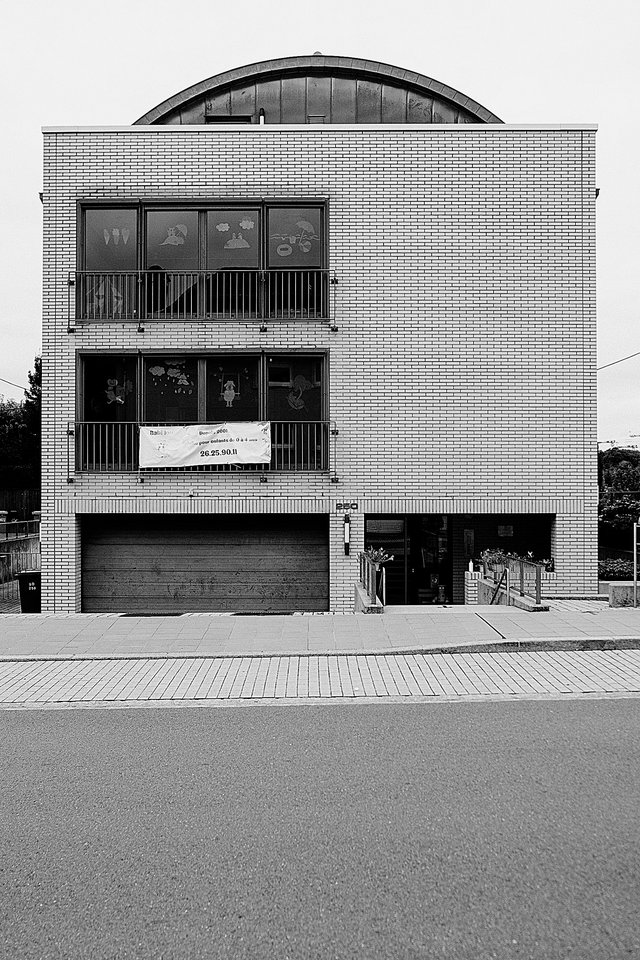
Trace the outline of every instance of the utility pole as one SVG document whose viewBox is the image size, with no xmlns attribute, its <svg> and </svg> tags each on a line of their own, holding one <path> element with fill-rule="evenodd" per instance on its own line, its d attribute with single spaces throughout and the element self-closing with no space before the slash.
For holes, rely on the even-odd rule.
<svg viewBox="0 0 640 960">
<path fill-rule="evenodd" d="M 633 559 L 634 581 L 633 604 L 634 608 L 637 608 L 638 580 L 637 548 L 638 534 L 638 528 L 640 525 L 640 517 L 637 522 L 634 523 L 633 540 Z"/>
</svg>

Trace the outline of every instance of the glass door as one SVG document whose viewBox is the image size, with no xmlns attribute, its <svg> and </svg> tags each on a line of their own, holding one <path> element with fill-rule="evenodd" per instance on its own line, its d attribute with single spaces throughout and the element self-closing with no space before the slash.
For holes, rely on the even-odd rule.
<svg viewBox="0 0 640 960">
<path fill-rule="evenodd" d="M 383 548 L 395 559 L 386 564 L 386 598 L 388 604 L 440 604 L 452 602 L 452 573 L 451 524 L 447 515 L 372 515 L 365 518 L 365 547 Z"/>
<path fill-rule="evenodd" d="M 452 573 L 450 539 L 451 526 L 446 515 L 409 515 L 407 519 L 407 603 L 412 604 L 439 604 L 452 602 Z"/>
<path fill-rule="evenodd" d="M 365 522 L 365 547 L 382 548 L 395 559 L 385 564 L 386 588 L 386 604 L 398 604 L 407 604 L 406 519 L 403 515 L 375 515 L 366 517 Z"/>
</svg>

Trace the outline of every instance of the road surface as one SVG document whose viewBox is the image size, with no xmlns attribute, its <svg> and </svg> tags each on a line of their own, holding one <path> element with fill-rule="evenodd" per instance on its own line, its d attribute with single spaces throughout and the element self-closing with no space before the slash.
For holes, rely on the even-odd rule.
<svg viewBox="0 0 640 960">
<path fill-rule="evenodd" d="M 1 898 L 0 955 L 15 960 L 161 958 L 275 960 L 394 958 L 601 960 L 640 957 L 640 698 L 595 700 L 230 707 L 219 709 L 19 710 L 0 713 Z"/>
</svg>

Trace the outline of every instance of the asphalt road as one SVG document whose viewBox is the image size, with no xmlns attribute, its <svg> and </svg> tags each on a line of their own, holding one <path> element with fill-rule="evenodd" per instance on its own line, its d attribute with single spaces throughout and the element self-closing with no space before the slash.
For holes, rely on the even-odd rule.
<svg viewBox="0 0 640 960">
<path fill-rule="evenodd" d="M 611 960 L 640 957 L 640 699 L 445 704 L 202 708 L 184 709 L 21 711 L 0 713 L 0 955 L 11 960 L 57 958 L 220 958 L 274 960 L 393 958 Z"/>
</svg>

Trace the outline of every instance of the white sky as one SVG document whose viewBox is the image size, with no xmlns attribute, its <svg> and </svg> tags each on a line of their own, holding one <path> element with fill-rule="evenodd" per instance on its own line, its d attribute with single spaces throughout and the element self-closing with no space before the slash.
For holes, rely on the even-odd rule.
<svg viewBox="0 0 640 960">
<path fill-rule="evenodd" d="M 419 72 L 450 85 L 479 102 L 507 122 L 598 122 L 598 269 L 599 365 L 640 350 L 640 188 L 639 184 L 640 4 L 635 0 L 541 0 L 526 4 L 511 0 L 458 0 L 456 4 L 378 0 L 325 0 L 321 3 L 282 0 L 274 5 L 255 0 L 225 4 L 202 0 L 58 0 L 54 2 L 22 0 L 5 12 L 0 77 L 3 146 L 0 152 L 0 377 L 25 385 L 40 345 L 41 262 L 41 127 L 53 125 L 127 125 L 152 107 L 186 87 L 225 70 L 264 59 L 314 53 L 378 60 Z M 599 372 L 599 438 L 640 443 L 640 357 Z M 21 400 L 23 392 L 0 382 L 0 393 Z"/>
</svg>

